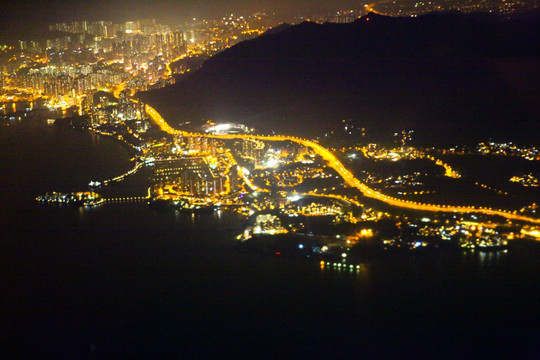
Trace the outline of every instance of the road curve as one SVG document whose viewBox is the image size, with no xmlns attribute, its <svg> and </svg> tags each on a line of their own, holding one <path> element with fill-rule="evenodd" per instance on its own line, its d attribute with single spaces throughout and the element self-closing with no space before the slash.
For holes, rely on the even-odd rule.
<svg viewBox="0 0 540 360">
<path fill-rule="evenodd" d="M 193 136 L 223 139 L 254 139 L 266 141 L 291 141 L 310 148 L 327 162 L 344 180 L 348 185 L 361 191 L 364 196 L 378 200 L 393 206 L 416 210 L 435 212 L 478 213 L 495 216 L 500 216 L 508 219 L 540 224 L 540 219 L 530 217 L 521 215 L 502 209 L 493 209 L 485 207 L 445 205 L 437 204 L 429 204 L 421 203 L 400 199 L 386 195 L 369 187 L 361 182 L 342 164 L 336 156 L 327 149 L 312 141 L 292 136 L 272 135 L 232 134 L 220 135 L 196 133 L 185 132 L 172 128 L 161 116 L 155 109 L 147 104 L 145 109 L 147 114 L 163 131 L 173 135 Z"/>
</svg>

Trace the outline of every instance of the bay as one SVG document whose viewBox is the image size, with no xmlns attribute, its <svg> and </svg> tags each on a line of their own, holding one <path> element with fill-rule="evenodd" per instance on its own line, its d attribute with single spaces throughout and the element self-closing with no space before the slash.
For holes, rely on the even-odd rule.
<svg viewBox="0 0 540 360">
<path fill-rule="evenodd" d="M 423 356 L 432 358 L 505 357 L 527 358 L 537 354 L 539 341 L 540 249 L 537 242 L 516 240 L 508 253 L 480 253 L 446 254 L 430 257 L 395 257 L 364 262 L 358 272 L 321 269 L 317 262 L 237 252 L 234 237 L 247 225 L 247 218 L 220 211 L 210 215 L 192 215 L 151 210 L 144 202 L 109 204 L 90 209 L 41 205 L 34 202 L 36 196 L 48 191 L 84 191 L 89 180 L 107 178 L 123 172 L 132 167 L 126 150 L 112 139 L 59 127 L 47 127 L 43 121 L 31 120 L 0 128 L 0 266 L 2 339 L 8 354 L 23 358 L 277 358 L 366 358 Z"/>
</svg>

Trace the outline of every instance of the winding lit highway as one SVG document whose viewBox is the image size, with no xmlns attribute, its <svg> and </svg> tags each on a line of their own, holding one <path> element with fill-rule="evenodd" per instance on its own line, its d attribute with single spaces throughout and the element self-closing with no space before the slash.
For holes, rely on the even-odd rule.
<svg viewBox="0 0 540 360">
<path fill-rule="evenodd" d="M 445 205 L 421 203 L 392 197 L 370 188 L 355 177 L 339 160 L 336 156 L 327 149 L 312 141 L 292 136 L 272 135 L 231 134 L 221 135 L 194 133 L 185 132 L 172 128 L 161 116 L 155 109 L 147 104 L 145 109 L 147 114 L 163 131 L 173 135 L 193 136 L 223 139 L 255 139 L 265 141 L 291 141 L 310 148 L 317 154 L 327 161 L 329 166 L 333 168 L 344 180 L 348 185 L 361 191 L 364 196 L 378 200 L 393 206 L 416 210 L 435 212 L 478 213 L 495 216 L 500 216 L 508 219 L 540 224 L 540 219 L 525 216 L 503 209 L 493 209 L 485 207 Z"/>
</svg>

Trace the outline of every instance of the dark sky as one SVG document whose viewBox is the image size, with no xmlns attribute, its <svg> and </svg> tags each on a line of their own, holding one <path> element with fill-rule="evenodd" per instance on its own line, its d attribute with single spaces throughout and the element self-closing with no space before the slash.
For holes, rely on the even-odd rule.
<svg viewBox="0 0 540 360">
<path fill-rule="evenodd" d="M 339 8 L 350 8 L 363 6 L 363 2 L 355 0 L 217 0 L 210 1 L 198 0 L 71 0 L 11 0 L 10 2 L 1 6 L 2 10 L 0 16 L 0 29 L 3 35 L 23 32 L 55 22 L 85 19 L 90 20 L 97 20 L 101 19 L 119 21 L 131 19 L 154 17 L 169 22 L 173 22 L 190 17 L 218 16 L 227 12 L 240 12 L 258 10 L 289 12 L 301 11 L 324 10 Z"/>
</svg>

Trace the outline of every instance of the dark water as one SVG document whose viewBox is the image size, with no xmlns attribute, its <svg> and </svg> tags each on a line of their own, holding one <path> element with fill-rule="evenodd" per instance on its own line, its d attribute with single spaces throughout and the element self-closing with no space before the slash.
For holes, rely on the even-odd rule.
<svg viewBox="0 0 540 360">
<path fill-rule="evenodd" d="M 71 207 L 51 207 L 34 204 L 32 198 L 49 190 L 66 191 L 79 190 L 91 179 L 105 178 L 130 168 L 126 151 L 112 140 L 32 122 L 0 129 L 0 267 L 2 342 L 11 358 L 215 358 L 380 358 L 384 356 L 407 358 L 418 356 L 429 358 L 535 358 L 539 350 L 540 251 L 537 242 L 518 241 L 507 254 L 448 254 L 437 257 L 383 259 L 365 263 L 357 274 L 322 270 L 316 262 L 240 253 L 235 250 L 233 239 L 246 220 L 227 213 L 195 216 L 155 212 L 142 203 L 106 205 L 88 210 Z"/>
</svg>

